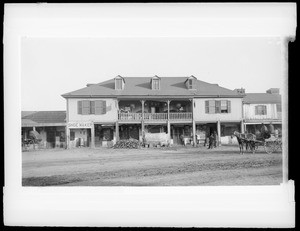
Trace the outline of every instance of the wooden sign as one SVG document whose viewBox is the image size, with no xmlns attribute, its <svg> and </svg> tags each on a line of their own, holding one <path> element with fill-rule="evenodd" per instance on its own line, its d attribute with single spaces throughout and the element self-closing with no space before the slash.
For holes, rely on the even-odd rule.
<svg viewBox="0 0 300 231">
<path fill-rule="evenodd" d="M 92 128 L 93 124 L 92 122 L 69 122 L 67 125 L 68 128 Z"/>
</svg>

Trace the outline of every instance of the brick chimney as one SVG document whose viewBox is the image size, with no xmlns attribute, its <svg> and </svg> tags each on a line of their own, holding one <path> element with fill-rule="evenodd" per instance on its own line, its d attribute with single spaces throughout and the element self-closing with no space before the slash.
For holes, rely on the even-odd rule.
<svg viewBox="0 0 300 231">
<path fill-rule="evenodd" d="M 279 88 L 271 88 L 267 90 L 266 93 L 271 94 L 279 94 Z"/>
<path fill-rule="evenodd" d="M 241 95 L 245 95 L 245 89 L 243 88 L 239 88 L 241 89 L 234 89 L 234 91 Z"/>
</svg>

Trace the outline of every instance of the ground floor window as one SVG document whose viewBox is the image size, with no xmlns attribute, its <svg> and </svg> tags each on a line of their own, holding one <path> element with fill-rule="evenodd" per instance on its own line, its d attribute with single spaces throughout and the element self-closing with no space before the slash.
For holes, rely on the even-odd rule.
<svg viewBox="0 0 300 231">
<path fill-rule="evenodd" d="M 70 141 L 74 141 L 75 137 L 75 132 L 74 131 L 70 131 Z"/>
<path fill-rule="evenodd" d="M 222 124 L 221 122 L 221 136 L 231 136 L 234 132 L 235 131 L 239 132 L 241 131 L 240 128 L 240 123 L 228 123 Z"/>
<path fill-rule="evenodd" d="M 114 131 L 115 127 L 114 126 L 110 126 L 98 124 L 95 124 L 95 135 L 96 141 L 112 141 L 114 138 Z"/>
</svg>

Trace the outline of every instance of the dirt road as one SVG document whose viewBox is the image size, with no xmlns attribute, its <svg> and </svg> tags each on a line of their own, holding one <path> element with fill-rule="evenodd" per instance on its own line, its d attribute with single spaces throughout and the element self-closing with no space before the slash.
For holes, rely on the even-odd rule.
<svg viewBox="0 0 300 231">
<path fill-rule="evenodd" d="M 249 153 L 240 156 L 237 147 L 223 146 L 212 150 L 208 150 L 203 147 L 199 148 L 187 147 L 161 149 L 110 149 L 106 148 L 92 149 L 87 148 L 67 150 L 42 150 L 22 153 L 22 162 L 23 186 L 140 186 L 172 186 L 233 185 L 279 185 L 282 181 L 282 153 L 267 154 L 262 151 L 255 154 Z"/>
</svg>

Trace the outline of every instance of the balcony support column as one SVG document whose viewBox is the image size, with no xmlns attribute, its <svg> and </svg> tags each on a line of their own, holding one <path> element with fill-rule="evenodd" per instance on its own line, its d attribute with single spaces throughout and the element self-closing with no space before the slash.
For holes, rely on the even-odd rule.
<svg viewBox="0 0 300 231">
<path fill-rule="evenodd" d="M 91 148 L 95 148 L 95 128 L 94 123 L 92 123 L 91 132 Z"/>
<path fill-rule="evenodd" d="M 66 129 L 66 135 L 65 139 L 66 143 L 66 149 L 70 149 L 70 129 L 67 124 Z"/>
<path fill-rule="evenodd" d="M 170 100 L 167 100 L 167 125 L 168 139 L 170 143 L 171 140 L 171 133 L 170 118 Z"/>
<path fill-rule="evenodd" d="M 169 122 L 170 119 L 170 100 L 167 100 L 167 118 Z"/>
<path fill-rule="evenodd" d="M 245 128 L 243 120 L 241 120 L 241 133 L 245 133 Z"/>
<path fill-rule="evenodd" d="M 218 146 L 221 146 L 221 124 L 220 120 L 218 120 L 217 125 L 218 140 Z"/>
<path fill-rule="evenodd" d="M 119 122 L 117 121 L 115 125 L 115 131 L 116 141 L 119 141 Z"/>
<path fill-rule="evenodd" d="M 142 108 L 142 121 L 144 121 L 144 108 L 145 100 L 141 100 Z"/>
<path fill-rule="evenodd" d="M 192 105 L 191 104 L 192 108 L 191 106 L 192 110 L 192 132 L 193 138 L 192 136 L 193 140 L 193 146 L 196 146 L 196 124 L 194 116 L 194 108 L 195 104 L 194 99 L 190 99 L 190 101 Z"/>
<path fill-rule="evenodd" d="M 141 124 L 142 136 L 142 140 L 144 143 L 145 137 L 145 132 L 144 117 L 144 108 L 145 100 L 141 100 L 142 108 L 142 117 Z"/>
</svg>

